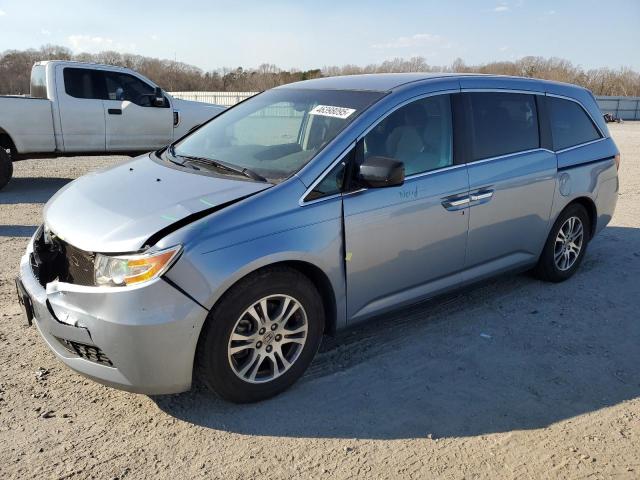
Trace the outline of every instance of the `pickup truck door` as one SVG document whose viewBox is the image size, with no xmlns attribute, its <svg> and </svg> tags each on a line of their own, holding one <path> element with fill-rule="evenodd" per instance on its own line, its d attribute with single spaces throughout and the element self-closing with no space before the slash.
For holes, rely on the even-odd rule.
<svg viewBox="0 0 640 480">
<path fill-rule="evenodd" d="M 104 114 L 106 125 L 106 151 L 148 151 L 157 149 L 166 145 L 172 141 L 173 131 L 173 111 L 167 98 L 165 96 L 165 106 L 161 107 L 153 106 L 155 88 L 135 76 L 125 73 L 104 71 L 106 98 L 103 102 Z"/>
<path fill-rule="evenodd" d="M 105 120 L 103 106 L 101 82 L 101 74 L 97 70 L 79 67 L 66 67 L 60 66 L 56 71 L 57 99 L 64 152 L 105 152 Z"/>
</svg>

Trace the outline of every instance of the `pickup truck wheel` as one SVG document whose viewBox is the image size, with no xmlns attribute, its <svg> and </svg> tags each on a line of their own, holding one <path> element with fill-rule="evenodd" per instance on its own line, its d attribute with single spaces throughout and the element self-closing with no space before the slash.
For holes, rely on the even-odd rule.
<svg viewBox="0 0 640 480">
<path fill-rule="evenodd" d="M 311 281 L 297 270 L 283 267 L 275 267 L 262 270 L 242 280 L 228 291 L 211 312 L 200 336 L 197 355 L 197 373 L 204 383 L 223 398 L 238 403 L 254 402 L 274 396 L 289 387 L 303 374 L 318 350 L 324 332 L 324 310 L 320 295 Z"/>
<path fill-rule="evenodd" d="M 13 174 L 13 164 L 11 158 L 4 148 L 0 147 L 0 189 L 4 188 L 11 179 Z"/>
</svg>

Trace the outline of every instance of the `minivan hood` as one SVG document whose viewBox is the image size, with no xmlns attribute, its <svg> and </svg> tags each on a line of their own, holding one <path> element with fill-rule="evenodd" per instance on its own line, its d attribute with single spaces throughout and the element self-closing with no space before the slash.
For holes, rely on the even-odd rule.
<svg viewBox="0 0 640 480">
<path fill-rule="evenodd" d="M 75 180 L 56 193 L 45 206 L 44 213 L 45 225 L 64 241 L 80 249 L 91 252 L 118 253 L 132 252 L 141 249 L 147 239 L 160 230 L 188 216 L 232 202 L 270 187 L 270 184 L 200 174 L 163 165 L 150 158 L 148 154 L 115 167 L 90 174 Z"/>
</svg>

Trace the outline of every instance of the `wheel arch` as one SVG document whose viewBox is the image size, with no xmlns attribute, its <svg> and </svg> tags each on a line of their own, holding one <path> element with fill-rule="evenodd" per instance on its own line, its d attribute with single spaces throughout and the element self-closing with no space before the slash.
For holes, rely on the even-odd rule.
<svg viewBox="0 0 640 480">
<path fill-rule="evenodd" d="M 583 206 L 587 212 L 589 216 L 590 224 L 590 229 L 589 233 L 591 238 L 594 236 L 597 224 L 597 208 L 594 201 L 590 198 L 586 196 L 582 196 L 574 199 L 566 205 L 560 213 L 570 206 L 577 204 Z"/>
<path fill-rule="evenodd" d="M 10 135 L 7 131 L 0 127 L 0 148 L 6 149 L 10 150 L 12 156 L 14 156 L 18 153 L 15 144 Z"/>
<path fill-rule="evenodd" d="M 334 334 L 337 328 L 337 305 L 334 290 L 328 277 L 319 267 L 308 262 L 302 261 L 282 261 L 271 266 L 284 266 L 297 270 L 311 280 L 314 285 L 317 289 L 321 297 L 325 313 L 325 333 Z"/>
<path fill-rule="evenodd" d="M 338 318 L 336 293 L 328 276 L 321 268 L 310 262 L 303 260 L 279 260 L 267 264 L 261 265 L 246 272 L 237 278 L 230 284 L 225 289 L 216 299 L 211 307 L 210 311 L 214 311 L 215 308 L 233 287 L 248 277 L 269 269 L 280 267 L 290 268 L 297 271 L 309 279 L 318 291 L 321 297 L 325 313 L 325 333 L 332 334 L 336 333 Z"/>
<path fill-rule="evenodd" d="M 258 267 L 246 273 L 237 279 L 226 288 L 222 294 L 216 299 L 199 331 L 193 360 L 192 371 L 193 379 L 198 375 L 198 371 L 204 333 L 212 319 L 212 314 L 229 291 L 236 285 L 248 277 L 269 269 L 281 267 L 293 269 L 302 274 L 310 280 L 317 289 L 321 297 L 326 315 L 324 329 L 324 333 L 332 335 L 337 329 L 337 323 L 338 319 L 337 310 L 337 305 L 335 293 L 328 276 L 317 266 L 309 262 L 302 260 L 282 260 Z"/>
</svg>

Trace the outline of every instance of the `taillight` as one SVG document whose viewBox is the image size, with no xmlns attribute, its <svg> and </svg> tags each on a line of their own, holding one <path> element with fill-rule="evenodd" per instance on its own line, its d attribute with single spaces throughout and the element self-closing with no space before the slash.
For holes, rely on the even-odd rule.
<svg viewBox="0 0 640 480">
<path fill-rule="evenodd" d="M 618 154 L 616 154 L 614 158 L 615 160 L 617 170 L 619 170 L 621 160 L 621 156 L 618 152 Z"/>
</svg>

